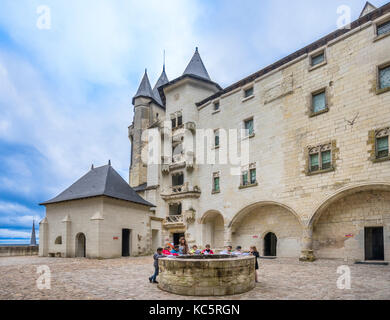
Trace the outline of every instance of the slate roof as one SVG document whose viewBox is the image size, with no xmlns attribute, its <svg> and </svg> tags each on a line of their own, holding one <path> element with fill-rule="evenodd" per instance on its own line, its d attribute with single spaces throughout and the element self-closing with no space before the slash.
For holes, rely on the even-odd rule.
<svg viewBox="0 0 390 320">
<path fill-rule="evenodd" d="M 196 50 L 190 62 L 186 68 L 183 74 L 184 75 L 193 75 L 206 80 L 211 81 L 211 79 L 204 65 L 199 53 L 198 48 L 196 48 Z"/>
<path fill-rule="evenodd" d="M 158 88 L 164 85 L 169 82 L 168 78 L 165 71 L 165 65 L 164 65 L 162 73 L 159 78 L 154 88 L 153 89 L 153 93 L 157 102 L 162 106 L 164 105 L 161 98 Z"/>
<path fill-rule="evenodd" d="M 123 200 L 151 207 L 154 207 L 154 205 L 145 200 L 137 194 L 121 176 L 113 169 L 111 165 L 108 165 L 96 168 L 93 168 L 85 175 L 56 197 L 39 205 L 45 205 L 68 201 L 88 198 L 102 196 Z"/>
<path fill-rule="evenodd" d="M 150 98 L 155 101 L 155 102 L 159 104 L 158 101 L 156 101 L 156 97 L 153 92 L 147 73 L 147 70 L 145 70 L 145 73 L 143 77 L 139 87 L 136 94 L 133 98 L 133 105 L 134 103 L 136 98 L 143 97 Z"/>
</svg>

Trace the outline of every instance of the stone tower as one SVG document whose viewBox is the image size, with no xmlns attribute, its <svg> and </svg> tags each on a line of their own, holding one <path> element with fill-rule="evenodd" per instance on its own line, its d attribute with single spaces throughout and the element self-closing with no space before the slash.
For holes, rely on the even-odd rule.
<svg viewBox="0 0 390 320">
<path fill-rule="evenodd" d="M 168 82 L 168 79 L 165 72 L 165 65 L 162 72 L 162 73 L 153 90 L 152 88 L 146 70 L 136 94 L 133 98 L 132 102 L 134 106 L 134 116 L 132 125 L 129 128 L 129 137 L 131 144 L 131 161 L 129 178 L 131 187 L 138 187 L 147 183 L 147 163 L 142 158 L 142 151 L 147 142 L 142 140 L 142 133 L 165 115 L 165 108 L 159 93 L 158 88 Z"/>
</svg>

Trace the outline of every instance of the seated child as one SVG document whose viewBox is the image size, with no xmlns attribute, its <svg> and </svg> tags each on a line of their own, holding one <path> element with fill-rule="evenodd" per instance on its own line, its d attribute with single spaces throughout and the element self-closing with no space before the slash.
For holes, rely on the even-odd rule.
<svg viewBox="0 0 390 320">
<path fill-rule="evenodd" d="M 193 255 L 200 255 L 201 253 L 201 249 L 200 251 L 196 245 L 193 245 L 192 249 L 190 250 L 190 254 Z"/>
<path fill-rule="evenodd" d="M 206 245 L 204 251 L 203 249 L 202 254 L 207 255 L 212 255 L 215 253 L 211 250 L 211 246 L 210 245 Z"/>
<path fill-rule="evenodd" d="M 171 255 L 170 251 L 170 247 L 168 246 L 167 246 L 163 249 L 162 254 L 165 255 Z"/>
<path fill-rule="evenodd" d="M 175 244 L 174 249 L 173 248 L 170 252 L 171 255 L 175 256 L 179 256 L 179 247 L 180 246 L 176 245 Z"/>
<path fill-rule="evenodd" d="M 222 255 L 231 255 L 232 253 L 232 246 L 227 246 L 227 249 L 221 252 Z"/>
</svg>

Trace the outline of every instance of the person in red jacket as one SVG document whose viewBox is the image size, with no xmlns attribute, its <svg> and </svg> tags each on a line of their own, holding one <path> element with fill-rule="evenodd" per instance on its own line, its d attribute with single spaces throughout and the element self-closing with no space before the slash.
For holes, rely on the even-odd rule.
<svg viewBox="0 0 390 320">
<path fill-rule="evenodd" d="M 209 254 L 213 255 L 215 253 L 211 250 L 211 246 L 210 245 L 206 245 L 204 251 L 203 249 L 202 254 L 207 255 L 211 255 Z"/>
</svg>

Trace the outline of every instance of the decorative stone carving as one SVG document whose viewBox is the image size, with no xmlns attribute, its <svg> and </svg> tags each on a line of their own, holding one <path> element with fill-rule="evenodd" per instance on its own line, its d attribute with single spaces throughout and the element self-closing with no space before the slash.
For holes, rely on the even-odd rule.
<svg viewBox="0 0 390 320">
<path fill-rule="evenodd" d="M 283 97 L 289 94 L 293 93 L 293 74 L 290 74 L 290 75 L 275 82 L 265 89 L 263 96 L 264 98 L 264 103 L 266 104 Z"/>
</svg>

